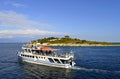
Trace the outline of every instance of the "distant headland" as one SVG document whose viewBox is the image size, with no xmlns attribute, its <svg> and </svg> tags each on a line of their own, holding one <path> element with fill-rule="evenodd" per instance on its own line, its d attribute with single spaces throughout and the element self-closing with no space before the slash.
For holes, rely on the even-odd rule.
<svg viewBox="0 0 120 79">
<path fill-rule="evenodd" d="M 71 37 L 67 35 L 61 38 L 55 37 L 42 38 L 42 39 L 33 40 L 28 44 L 39 44 L 47 46 L 120 46 L 120 44 L 116 44 L 111 42 L 101 42 L 93 41 L 83 40 L 76 38 L 71 38 Z"/>
</svg>

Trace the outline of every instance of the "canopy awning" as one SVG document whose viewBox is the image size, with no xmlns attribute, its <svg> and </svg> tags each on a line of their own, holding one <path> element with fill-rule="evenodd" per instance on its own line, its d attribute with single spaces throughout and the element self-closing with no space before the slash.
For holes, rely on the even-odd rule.
<svg viewBox="0 0 120 79">
<path fill-rule="evenodd" d="M 42 48 L 39 50 L 48 51 L 56 50 L 56 49 L 49 47 L 41 47 Z"/>
</svg>

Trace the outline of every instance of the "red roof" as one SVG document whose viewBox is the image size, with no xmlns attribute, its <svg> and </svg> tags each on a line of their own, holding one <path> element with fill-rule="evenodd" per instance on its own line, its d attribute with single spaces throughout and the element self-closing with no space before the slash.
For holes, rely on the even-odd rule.
<svg viewBox="0 0 120 79">
<path fill-rule="evenodd" d="M 46 51 L 44 50 L 50 51 L 55 50 L 53 48 L 49 47 L 41 47 L 40 51 L 41 50 L 43 50 Z"/>
</svg>

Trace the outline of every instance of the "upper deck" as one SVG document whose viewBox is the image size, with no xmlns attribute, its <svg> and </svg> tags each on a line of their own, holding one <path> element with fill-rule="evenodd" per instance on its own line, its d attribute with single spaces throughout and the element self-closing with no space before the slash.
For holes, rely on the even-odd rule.
<svg viewBox="0 0 120 79">
<path fill-rule="evenodd" d="M 40 46 L 38 46 L 34 45 L 36 46 L 30 45 L 25 45 L 21 48 L 23 49 L 23 53 L 28 53 L 34 55 L 36 55 L 45 56 L 57 58 L 56 57 L 67 59 L 70 58 L 74 58 L 74 53 L 73 55 L 72 51 L 68 53 L 64 53 L 56 51 L 59 49 L 50 48 L 52 47 Z"/>
</svg>

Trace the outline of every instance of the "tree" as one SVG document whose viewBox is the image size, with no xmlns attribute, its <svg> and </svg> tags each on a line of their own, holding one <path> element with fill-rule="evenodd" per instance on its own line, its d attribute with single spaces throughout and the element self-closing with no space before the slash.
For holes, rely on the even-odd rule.
<svg viewBox="0 0 120 79">
<path fill-rule="evenodd" d="M 70 36 L 66 35 L 65 38 L 70 38 Z"/>
</svg>

